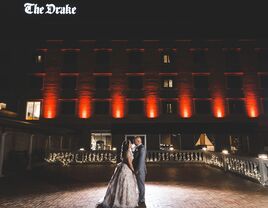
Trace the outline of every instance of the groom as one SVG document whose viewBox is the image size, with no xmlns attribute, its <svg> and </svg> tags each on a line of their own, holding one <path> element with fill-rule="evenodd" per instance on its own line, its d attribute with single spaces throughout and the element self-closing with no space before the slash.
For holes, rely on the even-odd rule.
<svg viewBox="0 0 268 208">
<path fill-rule="evenodd" d="M 142 145 L 142 141 L 141 137 L 138 136 L 134 138 L 134 143 L 136 146 L 135 150 L 134 151 L 134 156 L 133 165 L 136 175 L 139 192 L 139 206 L 142 207 L 146 207 L 145 202 L 145 176 L 147 172 L 146 167 L 146 163 L 145 165 L 146 159 L 146 150 L 143 144 Z"/>
</svg>

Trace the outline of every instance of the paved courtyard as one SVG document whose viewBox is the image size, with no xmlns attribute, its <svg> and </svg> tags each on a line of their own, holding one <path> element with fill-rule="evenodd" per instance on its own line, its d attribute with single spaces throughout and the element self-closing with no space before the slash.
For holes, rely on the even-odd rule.
<svg viewBox="0 0 268 208">
<path fill-rule="evenodd" d="M 148 176 L 146 186 L 146 197 L 147 207 L 152 208 L 160 207 L 164 208 L 168 207 L 173 208 L 187 208 L 191 207 L 196 208 L 213 208 L 217 207 L 222 208 L 235 208 L 239 207 L 248 208 L 268 208 L 268 188 L 265 188 L 258 184 L 241 178 L 231 174 L 226 174 L 220 170 L 208 167 L 204 167 L 199 165 L 171 165 L 161 166 L 153 165 L 148 167 Z M 0 207 L 36 207 L 83 207 L 94 208 L 98 200 L 104 195 L 108 179 L 113 171 L 114 166 L 102 167 L 104 166 L 78 167 L 71 168 L 52 168 L 48 170 L 41 170 L 28 174 L 20 174 L 20 176 L 11 176 L 0 180 Z"/>
</svg>

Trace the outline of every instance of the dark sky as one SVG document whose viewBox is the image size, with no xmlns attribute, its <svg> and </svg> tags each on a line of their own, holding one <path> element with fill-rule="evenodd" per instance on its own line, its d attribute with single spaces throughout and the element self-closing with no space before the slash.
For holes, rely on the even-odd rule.
<svg viewBox="0 0 268 208">
<path fill-rule="evenodd" d="M 248 4 L 241 2 L 227 4 L 220 1 L 210 1 L 213 3 L 208 3 L 208 1 L 173 1 L 169 0 L 163 1 L 139 1 L 127 0 L 123 1 L 113 0 L 45 0 L 12 0 L 4 2 L 6 9 L 2 9 L 2 16 L 1 20 L 4 24 L 5 29 L 3 35 L 10 39 L 103 39 L 166 39 L 186 37 L 203 38 L 266 38 L 268 17 L 266 6 L 258 4 Z M 77 7 L 77 15 L 71 16 L 26 15 L 24 12 L 24 2 L 38 3 L 43 6 L 47 3 L 52 3 L 59 5 L 69 4 Z"/>
</svg>

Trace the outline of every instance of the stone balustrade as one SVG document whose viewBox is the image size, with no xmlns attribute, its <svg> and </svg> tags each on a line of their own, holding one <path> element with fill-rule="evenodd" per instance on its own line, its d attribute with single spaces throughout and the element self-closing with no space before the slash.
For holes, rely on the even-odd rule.
<svg viewBox="0 0 268 208">
<path fill-rule="evenodd" d="M 264 159 L 249 157 L 243 157 L 235 155 L 229 154 L 199 150 L 169 151 L 160 151 L 162 150 L 151 151 L 151 150 L 147 152 L 146 162 L 149 163 L 198 163 L 215 167 L 219 168 L 227 172 L 231 172 L 239 175 L 245 177 L 253 179 L 257 181 L 263 185 L 268 185 L 268 160 Z M 79 151 L 75 152 L 50 152 L 45 160 L 50 163 L 61 163 L 63 166 L 67 166 L 71 164 L 99 163 L 116 163 L 117 159 L 117 155 L 116 151 Z"/>
</svg>

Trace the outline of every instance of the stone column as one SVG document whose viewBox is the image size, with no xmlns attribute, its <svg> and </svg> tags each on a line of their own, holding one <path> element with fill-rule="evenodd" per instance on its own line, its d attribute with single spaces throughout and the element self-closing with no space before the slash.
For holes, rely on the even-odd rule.
<svg viewBox="0 0 268 208">
<path fill-rule="evenodd" d="M 180 117 L 185 118 L 190 118 L 193 114 L 193 96 L 192 71 L 193 69 L 192 58 L 188 48 L 186 47 L 182 47 L 184 48 L 178 48 L 177 52 L 176 61 L 176 66 L 177 70 L 179 73 L 177 79 L 178 98 L 179 104 L 178 110 Z"/>
<path fill-rule="evenodd" d="M 63 136 L 60 136 L 60 151 L 62 151 L 63 147 L 62 149 L 63 143 L 63 138 L 64 140 Z"/>
<path fill-rule="evenodd" d="M 33 142 L 34 134 L 32 134 L 29 139 L 29 143 L 28 156 L 28 161 L 27 170 L 31 170 L 32 168 L 32 156 Z"/>
<path fill-rule="evenodd" d="M 4 177 L 3 172 L 3 164 L 4 160 L 5 146 L 5 141 L 7 133 L 8 132 L 3 132 L 5 133 L 0 134 L 1 135 L 0 140 L 1 138 L 0 143 L 0 178 L 3 177 Z"/>
<path fill-rule="evenodd" d="M 245 106 L 247 115 L 251 118 L 255 118 L 259 116 L 260 112 L 260 102 L 258 88 L 258 77 L 256 69 L 257 63 L 257 57 L 256 53 L 253 48 L 245 47 L 241 49 L 241 67 L 244 73 L 243 82 L 243 89 L 245 97 Z"/>
<path fill-rule="evenodd" d="M 51 136 L 48 136 L 48 144 L 47 149 L 49 153 L 51 149 Z"/>
</svg>

